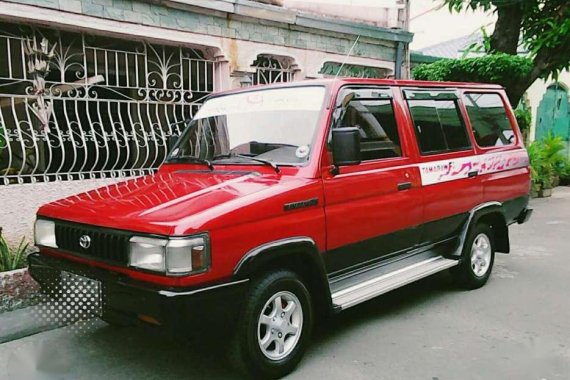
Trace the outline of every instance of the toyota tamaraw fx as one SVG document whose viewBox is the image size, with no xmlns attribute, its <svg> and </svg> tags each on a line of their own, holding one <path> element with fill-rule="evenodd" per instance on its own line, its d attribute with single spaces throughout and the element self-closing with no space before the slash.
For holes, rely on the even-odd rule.
<svg viewBox="0 0 570 380">
<path fill-rule="evenodd" d="M 224 313 L 232 323 L 232 358 L 247 372 L 258 377 L 279 377 L 293 370 L 307 347 L 314 323 L 328 313 L 340 311 L 447 268 L 460 285 L 470 290 L 485 285 L 491 273 L 495 252 L 509 253 L 508 225 L 528 220 L 529 167 L 527 153 L 503 88 L 493 85 L 357 79 L 308 81 L 251 88 L 211 95 L 186 127 L 156 174 L 128 180 L 44 205 L 38 211 L 34 237 L 40 252 L 29 256 L 30 272 L 46 291 L 67 272 L 98 284 L 103 305 L 101 318 L 112 323 L 129 319 L 177 329 L 199 329 L 203 321 Z"/>
</svg>

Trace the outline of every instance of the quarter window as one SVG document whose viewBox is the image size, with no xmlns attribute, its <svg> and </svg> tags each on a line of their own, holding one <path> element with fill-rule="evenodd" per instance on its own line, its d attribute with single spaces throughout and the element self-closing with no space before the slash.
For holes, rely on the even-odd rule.
<svg viewBox="0 0 570 380">
<path fill-rule="evenodd" d="M 408 104 L 412 117 L 417 138 L 421 152 L 426 154 L 469 149 L 471 146 L 457 103 L 456 99 L 409 99 Z"/>
<path fill-rule="evenodd" d="M 488 93 L 466 93 L 464 97 L 467 110 L 477 144 L 482 147 L 500 146 L 513 144 L 515 136 L 510 122 L 508 118 L 501 98 L 498 94 Z"/>
<path fill-rule="evenodd" d="M 391 100 L 359 100 L 355 101 L 351 101 L 348 106 L 341 124 L 342 127 L 358 127 L 361 138 L 361 157 L 362 161 L 398 157 L 402 155 L 401 151 L 400 140 L 394 114 L 393 106 Z"/>
</svg>

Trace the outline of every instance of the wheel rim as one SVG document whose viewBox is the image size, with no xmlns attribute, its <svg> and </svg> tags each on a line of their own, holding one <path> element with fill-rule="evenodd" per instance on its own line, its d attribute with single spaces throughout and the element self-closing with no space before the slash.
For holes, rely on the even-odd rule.
<svg viewBox="0 0 570 380">
<path fill-rule="evenodd" d="M 293 293 L 286 291 L 282 291 L 275 294 L 267 301 L 262 309 L 259 319 L 257 332 L 258 336 L 258 344 L 263 354 L 268 358 L 272 360 L 279 360 L 284 358 L 292 352 L 296 347 L 302 332 L 303 322 L 303 313 L 302 306 L 299 300 Z"/>
<path fill-rule="evenodd" d="M 489 237 L 486 234 L 482 233 L 477 235 L 473 242 L 471 250 L 471 267 L 473 272 L 476 276 L 481 277 L 485 275 L 488 271 L 490 267 L 491 263 L 491 256 L 492 252 L 491 245 Z"/>
</svg>

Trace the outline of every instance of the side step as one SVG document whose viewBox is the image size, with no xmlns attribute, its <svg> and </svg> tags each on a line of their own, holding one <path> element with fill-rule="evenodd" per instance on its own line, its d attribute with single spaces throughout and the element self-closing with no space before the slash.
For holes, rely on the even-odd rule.
<svg viewBox="0 0 570 380">
<path fill-rule="evenodd" d="M 388 273 L 379 274 L 377 277 L 369 278 L 363 281 L 358 282 L 356 278 L 351 279 L 354 285 L 333 292 L 332 297 L 333 305 L 343 310 L 351 307 L 375 297 L 441 271 L 457 265 L 460 261 L 448 259 L 440 256 L 427 259 Z"/>
</svg>

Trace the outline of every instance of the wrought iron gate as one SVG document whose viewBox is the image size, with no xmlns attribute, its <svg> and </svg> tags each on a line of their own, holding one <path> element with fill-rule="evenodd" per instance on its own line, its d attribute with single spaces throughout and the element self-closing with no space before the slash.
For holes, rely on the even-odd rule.
<svg viewBox="0 0 570 380">
<path fill-rule="evenodd" d="M 294 73 L 293 60 L 287 57 L 283 57 L 264 55 L 259 55 L 253 63 L 253 66 L 256 70 L 253 75 L 252 82 L 253 85 L 278 83 L 285 82 L 289 82 L 293 81 Z"/>
<path fill-rule="evenodd" d="M 167 142 L 170 136 L 179 135 L 186 119 L 190 118 L 201 104 L 202 99 L 214 90 L 215 65 L 208 50 L 156 45 L 140 41 L 130 41 L 50 30 L 34 29 L 16 25 L 0 23 L 0 184 L 91 178 L 120 177 L 146 174 L 157 168 L 167 154 Z"/>
</svg>

